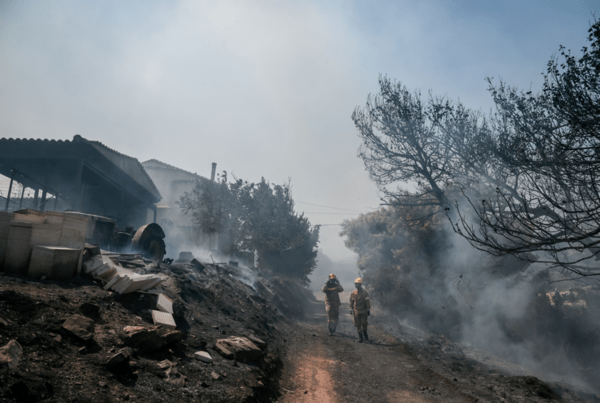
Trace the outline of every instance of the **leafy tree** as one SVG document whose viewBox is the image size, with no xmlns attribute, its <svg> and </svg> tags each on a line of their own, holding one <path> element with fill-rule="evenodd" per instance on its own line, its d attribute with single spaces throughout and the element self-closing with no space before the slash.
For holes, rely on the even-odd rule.
<svg viewBox="0 0 600 403">
<path fill-rule="evenodd" d="M 419 207 L 389 206 L 360 216 L 355 219 L 344 221 L 340 235 L 344 237 L 346 246 L 359 255 L 357 265 L 372 293 L 372 298 L 401 317 L 417 317 L 420 325 L 432 331 L 442 334 L 449 334 L 450 329 L 459 330 L 460 316 L 456 308 L 456 300 L 446 293 L 447 271 L 448 267 L 444 260 L 452 246 L 444 229 L 445 217 L 440 215 L 418 220 L 414 218 L 428 216 L 435 206 Z M 431 295 L 435 289 L 435 298 Z"/>
<path fill-rule="evenodd" d="M 316 265 L 317 248 L 319 228 L 311 226 L 309 220 L 302 214 L 297 214 L 294 210 L 294 204 L 289 184 L 279 185 L 269 184 L 263 177 L 259 183 L 251 183 L 239 179 L 229 182 L 225 172 L 218 182 L 199 182 L 191 193 L 186 193 L 178 203 L 186 214 L 191 213 L 193 221 L 207 234 L 230 234 L 232 241 L 232 252 L 243 251 L 251 251 L 257 254 L 259 267 L 278 273 L 297 278 L 304 283 L 308 283 L 308 276 Z"/>
</svg>

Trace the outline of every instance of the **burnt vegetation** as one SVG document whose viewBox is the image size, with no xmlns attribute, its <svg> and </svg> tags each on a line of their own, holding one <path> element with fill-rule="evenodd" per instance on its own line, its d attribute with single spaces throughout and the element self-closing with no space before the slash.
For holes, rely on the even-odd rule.
<svg viewBox="0 0 600 403">
<path fill-rule="evenodd" d="M 295 212 L 290 184 L 276 185 L 270 184 L 263 177 L 259 183 L 251 183 L 235 178 L 230 183 L 225 171 L 218 182 L 199 182 L 191 193 L 187 193 L 180 198 L 179 205 L 206 234 L 219 234 L 229 238 L 230 250 L 225 252 L 234 254 L 238 252 L 250 252 L 257 255 L 259 269 L 296 279 L 305 285 L 309 283 L 308 277 L 316 267 L 317 247 L 319 236 L 319 226 L 313 227 L 305 216 Z"/>
<path fill-rule="evenodd" d="M 341 234 L 346 237 L 346 245 L 360 255 L 358 265 L 381 303 L 399 314 L 403 319 L 440 334 L 490 349 L 501 355 L 518 359 L 533 367 L 582 378 L 597 386 L 598 378 L 600 323 L 594 315 L 599 306 L 597 277 L 600 273 L 600 185 L 597 177 L 600 170 L 600 21 L 590 26 L 588 44 L 577 57 L 561 46 L 559 56 L 549 61 L 541 92 L 521 91 L 501 81 L 486 80 L 496 108 L 487 115 L 444 97 L 423 97 L 384 75 L 379 78 L 380 93 L 369 97 L 365 106 L 356 108 L 352 116 L 362 142 L 358 154 L 382 195 L 382 209 L 345 222 Z M 412 190 L 395 187 L 396 183 L 409 183 Z M 560 284 L 568 279 L 570 290 Z"/>
</svg>

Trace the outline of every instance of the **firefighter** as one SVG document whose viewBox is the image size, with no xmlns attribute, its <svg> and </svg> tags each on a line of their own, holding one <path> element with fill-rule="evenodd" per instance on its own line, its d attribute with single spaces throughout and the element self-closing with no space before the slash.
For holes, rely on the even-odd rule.
<svg viewBox="0 0 600 403">
<path fill-rule="evenodd" d="M 337 327 L 339 316 L 339 308 L 341 304 L 339 296 L 339 293 L 343 292 L 343 289 L 335 275 L 336 274 L 330 274 L 328 280 L 322 288 L 322 290 L 325 294 L 325 301 L 328 318 L 328 323 L 329 337 L 335 333 Z"/>
<path fill-rule="evenodd" d="M 353 317 L 355 326 L 357 329 L 359 337 L 359 343 L 363 343 L 363 337 L 365 341 L 369 341 L 367 330 L 368 323 L 367 318 L 370 314 L 370 300 L 367 291 L 362 288 L 363 282 L 361 278 L 357 278 L 354 282 L 356 289 L 351 293 L 349 301 L 350 313 Z"/>
</svg>

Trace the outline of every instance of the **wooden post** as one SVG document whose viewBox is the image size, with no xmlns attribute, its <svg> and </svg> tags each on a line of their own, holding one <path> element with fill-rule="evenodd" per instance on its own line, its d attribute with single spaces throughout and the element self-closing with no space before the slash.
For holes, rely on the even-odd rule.
<svg viewBox="0 0 600 403">
<path fill-rule="evenodd" d="M 11 179 L 9 187 L 8 194 L 6 199 L 5 212 L 9 211 L 8 210 L 9 205 L 11 196 L 12 189 L 15 173 L 14 169 L 12 172 Z"/>
</svg>

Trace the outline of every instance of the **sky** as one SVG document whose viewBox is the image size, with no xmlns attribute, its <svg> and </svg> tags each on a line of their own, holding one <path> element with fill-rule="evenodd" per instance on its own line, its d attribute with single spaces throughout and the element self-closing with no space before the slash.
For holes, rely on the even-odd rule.
<svg viewBox="0 0 600 403">
<path fill-rule="evenodd" d="M 140 160 L 155 159 L 209 177 L 212 162 L 217 162 L 217 169 L 249 181 L 291 182 L 297 211 L 305 212 L 312 224 L 322 224 L 320 248 L 333 260 L 348 260 L 354 256 L 344 245 L 339 235 L 341 221 L 378 208 L 380 201 L 376 186 L 371 181 L 356 153 L 361 142 L 350 116 L 355 108 L 365 105 L 368 94 L 377 94 L 379 74 L 400 81 L 410 89 L 459 100 L 468 107 L 487 113 L 493 106 L 484 78 L 493 77 L 524 90 L 539 90 L 548 61 L 558 54 L 560 44 L 577 54 L 586 43 L 587 30 L 600 9 L 599 1 L 575 0 L 482 1 L 478 0 L 365 1 L 259 1 L 43 1 L 0 0 L 0 137 L 70 139 L 77 133 Z"/>
</svg>

